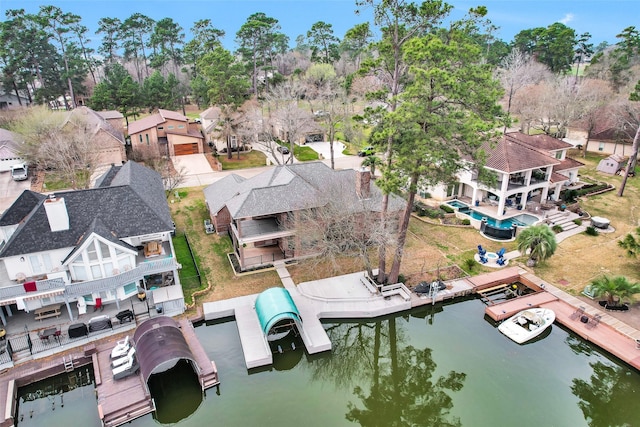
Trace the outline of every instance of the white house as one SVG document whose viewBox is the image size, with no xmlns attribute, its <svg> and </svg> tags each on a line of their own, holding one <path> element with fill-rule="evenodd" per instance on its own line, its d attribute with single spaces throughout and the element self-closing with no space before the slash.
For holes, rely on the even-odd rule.
<svg viewBox="0 0 640 427">
<path fill-rule="evenodd" d="M 70 319 L 76 318 L 75 306 L 115 304 L 119 308 L 122 302 L 145 292 L 152 304 L 159 305 L 165 314 L 174 315 L 184 312 L 184 300 L 177 272 L 178 266 L 174 254 L 171 236 L 174 229 L 161 178 L 156 172 L 130 161 L 120 166 L 114 166 L 98 180 L 95 188 L 57 193 L 48 196 L 26 190 L 0 218 L 0 318 L 5 326 L 16 310 L 30 311 L 52 305 L 65 306 Z"/>
<path fill-rule="evenodd" d="M 19 135 L 4 129 L 0 129 L 0 172 L 9 171 L 14 164 L 24 163 L 24 160 L 20 154 L 21 143 Z"/>
<path fill-rule="evenodd" d="M 540 202 L 551 200 L 558 200 L 562 189 L 578 183 L 578 170 L 583 164 L 566 156 L 567 151 L 573 145 L 547 135 L 531 135 L 516 132 L 505 134 L 493 148 L 488 143 L 484 148 L 487 155 L 485 167 L 497 176 L 496 182 L 490 185 L 480 182 L 472 164 L 459 174 L 457 183 L 447 186 L 440 186 L 428 190 L 434 198 L 442 200 L 453 197 L 465 197 L 470 199 L 472 203 L 489 203 L 497 205 L 498 216 L 504 214 L 506 206 L 524 207 L 527 201 L 534 200 Z"/>
</svg>

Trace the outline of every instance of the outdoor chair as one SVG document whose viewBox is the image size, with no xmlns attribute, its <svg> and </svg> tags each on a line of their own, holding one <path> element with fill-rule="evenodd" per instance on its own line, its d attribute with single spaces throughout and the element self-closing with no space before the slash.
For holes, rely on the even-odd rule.
<svg viewBox="0 0 640 427">
<path fill-rule="evenodd" d="M 505 265 L 506 261 L 503 257 L 501 257 L 497 259 L 496 262 L 498 265 L 503 266 Z"/>
<path fill-rule="evenodd" d="M 600 314 L 596 314 L 591 321 L 588 322 L 586 326 L 590 329 L 592 329 L 596 327 L 600 322 L 601 318 L 601 316 Z"/>
<path fill-rule="evenodd" d="M 479 259 L 482 264 L 486 264 L 488 261 L 488 260 L 484 255 L 480 255 L 479 258 Z"/>
<path fill-rule="evenodd" d="M 104 308 L 102 304 L 102 298 L 96 298 L 95 302 L 94 311 L 101 310 L 101 312 Z"/>
<path fill-rule="evenodd" d="M 502 248 L 496 253 L 499 258 L 501 258 L 505 255 L 506 251 L 506 250 L 504 247 Z"/>
<path fill-rule="evenodd" d="M 576 320 L 574 319 L 579 319 L 585 312 L 585 307 L 583 306 L 581 306 L 575 310 L 570 316 L 571 319 Z"/>
<path fill-rule="evenodd" d="M 485 255 L 486 255 L 486 250 L 481 246 L 483 245 L 477 245 L 478 253 L 481 257 Z"/>
</svg>

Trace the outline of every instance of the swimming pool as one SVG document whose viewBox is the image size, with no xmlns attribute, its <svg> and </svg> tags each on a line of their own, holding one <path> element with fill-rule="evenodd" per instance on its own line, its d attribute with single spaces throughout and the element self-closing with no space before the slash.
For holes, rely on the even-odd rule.
<svg viewBox="0 0 640 427">
<path fill-rule="evenodd" d="M 453 200 L 447 202 L 451 207 L 458 208 L 458 212 L 467 215 L 476 220 L 482 220 L 483 218 L 487 218 L 487 223 L 493 227 L 503 229 L 510 229 L 514 225 L 522 227 L 525 227 L 533 224 L 539 220 L 539 218 L 533 215 L 523 213 L 516 216 L 500 220 L 479 212 L 472 209 L 466 204 L 457 200 Z"/>
</svg>

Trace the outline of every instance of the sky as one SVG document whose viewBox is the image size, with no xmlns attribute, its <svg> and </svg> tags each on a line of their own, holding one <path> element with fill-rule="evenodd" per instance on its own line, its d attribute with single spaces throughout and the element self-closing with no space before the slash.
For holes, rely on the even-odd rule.
<svg viewBox="0 0 640 427">
<path fill-rule="evenodd" d="M 95 34 L 99 19 L 105 17 L 125 19 L 138 12 L 157 20 L 168 17 L 179 23 L 186 33 L 186 40 L 191 39 L 190 29 L 196 20 L 210 18 L 215 27 L 224 30 L 226 34 L 222 41 L 227 49 L 236 50 L 235 34 L 251 14 L 261 12 L 278 20 L 282 31 L 290 37 L 290 46 L 294 46 L 296 37 L 307 32 L 315 22 L 322 21 L 332 24 L 335 35 L 342 39 L 346 31 L 355 25 L 372 19 L 371 10 L 365 10 L 359 16 L 355 14 L 355 0 L 134 0 L 0 0 L 0 18 L 4 19 L 6 10 L 23 8 L 29 13 L 37 13 L 40 5 L 55 5 L 65 11 L 82 16 L 82 24 L 89 28 L 93 47 L 99 44 L 101 36 Z M 556 22 L 561 22 L 575 30 L 577 35 L 588 32 L 592 35 L 591 42 L 597 45 L 602 42 L 617 43 L 616 35 L 629 26 L 640 27 L 640 0 L 451 0 L 447 2 L 455 7 L 451 19 L 461 18 L 471 6 L 485 5 L 488 9 L 488 17 L 498 29 L 494 36 L 509 43 L 517 33 L 523 30 L 539 27 L 546 27 Z"/>
</svg>

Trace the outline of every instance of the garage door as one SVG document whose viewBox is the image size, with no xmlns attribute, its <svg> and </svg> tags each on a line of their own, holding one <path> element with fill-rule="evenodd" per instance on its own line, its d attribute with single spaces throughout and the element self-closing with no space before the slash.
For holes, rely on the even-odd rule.
<svg viewBox="0 0 640 427">
<path fill-rule="evenodd" d="M 182 155 L 197 154 L 198 152 L 198 145 L 197 143 L 193 143 L 191 144 L 185 144 L 175 145 L 174 148 L 176 157 L 177 156 Z"/>
</svg>

